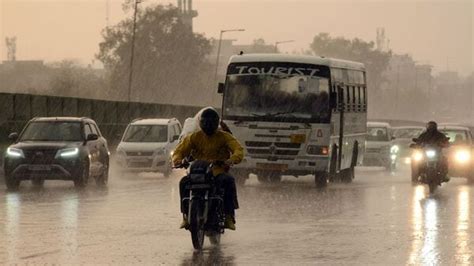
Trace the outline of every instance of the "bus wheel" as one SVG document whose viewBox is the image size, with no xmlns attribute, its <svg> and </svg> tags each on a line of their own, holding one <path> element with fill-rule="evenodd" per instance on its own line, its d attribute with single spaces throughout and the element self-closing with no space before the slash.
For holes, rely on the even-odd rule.
<svg viewBox="0 0 474 266">
<path fill-rule="evenodd" d="M 325 171 L 321 171 L 323 172 L 316 172 L 315 175 L 315 184 L 317 188 L 322 188 L 327 186 L 328 178 L 328 173 Z"/>
<path fill-rule="evenodd" d="M 268 184 L 269 183 L 277 183 L 281 182 L 282 178 L 282 176 L 281 174 L 273 173 L 261 173 L 257 175 L 257 178 L 260 183 Z"/>
<path fill-rule="evenodd" d="M 337 172 L 336 174 L 337 166 L 337 159 L 338 149 L 336 144 L 333 144 L 331 150 L 331 155 L 329 169 L 329 175 L 328 177 L 330 182 L 334 182 L 337 181 Z"/>
</svg>

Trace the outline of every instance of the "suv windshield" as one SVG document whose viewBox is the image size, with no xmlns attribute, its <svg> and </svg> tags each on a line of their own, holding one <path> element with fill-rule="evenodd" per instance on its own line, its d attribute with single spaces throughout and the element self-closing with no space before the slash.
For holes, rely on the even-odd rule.
<svg viewBox="0 0 474 266">
<path fill-rule="evenodd" d="M 418 138 L 421 133 L 422 133 L 424 129 L 422 128 L 397 128 L 399 129 L 394 129 L 393 134 L 395 138 L 400 139 L 407 139 Z"/>
<path fill-rule="evenodd" d="M 367 138 L 368 141 L 389 141 L 388 132 L 387 133 L 387 128 L 381 127 L 368 127 L 368 131 Z"/>
<path fill-rule="evenodd" d="M 127 130 L 124 135 L 123 142 L 168 142 L 168 125 L 132 125 L 127 128 Z"/>
<path fill-rule="evenodd" d="M 268 121 L 288 121 L 309 122 L 328 123 L 330 118 L 329 101 L 329 83 L 328 74 L 329 70 L 322 66 L 301 64 L 279 63 L 246 63 L 244 64 L 234 64 L 229 66 L 224 97 L 224 113 L 226 117 L 238 119 L 243 118 L 251 120 Z"/>
<path fill-rule="evenodd" d="M 83 136 L 80 122 L 60 121 L 38 121 L 29 123 L 25 129 L 19 141 L 83 141 Z"/>
</svg>

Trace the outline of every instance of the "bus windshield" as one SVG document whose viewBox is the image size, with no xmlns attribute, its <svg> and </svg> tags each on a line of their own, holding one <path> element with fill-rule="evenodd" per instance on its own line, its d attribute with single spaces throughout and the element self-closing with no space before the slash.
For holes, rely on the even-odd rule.
<svg viewBox="0 0 474 266">
<path fill-rule="evenodd" d="M 330 122 L 329 95 L 329 79 L 321 75 L 323 71 L 319 71 L 316 65 L 312 68 L 307 65 L 293 64 L 298 66 L 271 66 L 267 64 L 262 66 L 255 67 L 251 66 L 241 66 L 241 68 L 236 67 L 234 73 L 231 72 L 227 77 L 227 82 L 224 97 L 224 116 L 230 119 L 246 118 L 244 120 L 263 121 L 280 121 L 326 123 Z M 228 70 L 233 70 L 231 65 Z"/>
</svg>

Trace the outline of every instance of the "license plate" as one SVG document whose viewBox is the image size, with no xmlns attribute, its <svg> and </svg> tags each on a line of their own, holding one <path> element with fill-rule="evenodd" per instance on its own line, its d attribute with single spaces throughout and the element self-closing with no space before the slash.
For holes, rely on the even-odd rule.
<svg viewBox="0 0 474 266">
<path fill-rule="evenodd" d="M 256 166 L 258 169 L 263 170 L 281 171 L 285 171 L 288 170 L 288 165 L 286 164 L 277 164 L 261 163 L 257 163 Z"/>
<path fill-rule="evenodd" d="M 30 165 L 28 168 L 29 170 L 34 171 L 47 171 L 51 170 L 51 167 L 47 165 Z"/>
</svg>

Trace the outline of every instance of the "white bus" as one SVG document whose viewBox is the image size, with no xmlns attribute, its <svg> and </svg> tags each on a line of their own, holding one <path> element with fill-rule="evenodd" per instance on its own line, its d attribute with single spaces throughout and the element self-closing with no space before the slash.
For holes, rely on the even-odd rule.
<svg viewBox="0 0 474 266">
<path fill-rule="evenodd" d="M 228 65 L 225 83 L 219 83 L 219 93 L 223 93 L 222 117 L 236 137 L 245 146 L 245 159 L 241 164 L 234 166 L 233 173 L 238 183 L 244 183 L 250 173 L 256 174 L 260 182 L 280 182 L 282 175 L 314 175 L 317 186 L 325 186 L 328 180 L 350 182 L 354 177 L 354 167 L 362 162 L 365 145 L 367 114 L 367 95 L 365 69 L 362 63 L 312 56 L 301 56 L 277 54 L 249 54 L 233 56 Z"/>
<path fill-rule="evenodd" d="M 222 116 L 232 132 L 245 148 L 245 159 L 241 164 L 234 166 L 233 173 L 238 183 L 244 183 L 250 173 L 256 174 L 260 182 L 279 182 L 282 175 L 314 175 L 317 186 L 325 186 L 328 180 L 350 182 L 354 177 L 354 167 L 362 162 L 365 143 L 367 116 L 367 90 L 364 65 L 360 63 L 313 56 L 303 56 L 276 54 L 250 54 L 231 57 L 227 70 L 226 81 L 219 84 L 219 93 L 223 93 Z"/>
</svg>

